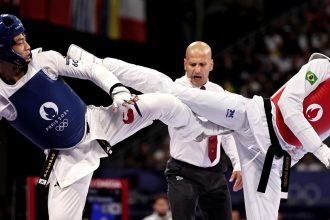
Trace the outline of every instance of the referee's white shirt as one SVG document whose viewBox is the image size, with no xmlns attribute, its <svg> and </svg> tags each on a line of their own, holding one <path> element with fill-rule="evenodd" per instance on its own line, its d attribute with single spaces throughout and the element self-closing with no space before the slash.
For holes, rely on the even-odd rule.
<svg viewBox="0 0 330 220">
<path fill-rule="evenodd" d="M 208 156 L 208 140 L 206 139 L 200 142 L 191 141 L 189 142 L 184 142 L 172 127 L 168 127 L 170 138 L 170 154 L 172 158 L 194 165 L 200 167 L 210 167 L 214 166 L 219 163 L 220 157 L 220 150 L 221 142 L 226 155 L 230 158 L 234 171 L 241 170 L 240 164 L 237 151 L 235 142 L 233 136 L 230 134 L 218 136 L 218 142 L 216 159 L 212 163 Z M 224 89 L 220 86 L 209 81 L 204 85 L 207 90 L 218 92 L 224 92 Z M 194 88 L 195 87 L 191 82 L 189 78 L 186 75 L 174 81 L 177 83 L 185 86 Z M 207 119 L 200 117 L 203 120 L 207 120 Z M 196 87 L 197 90 L 201 88 Z"/>
</svg>

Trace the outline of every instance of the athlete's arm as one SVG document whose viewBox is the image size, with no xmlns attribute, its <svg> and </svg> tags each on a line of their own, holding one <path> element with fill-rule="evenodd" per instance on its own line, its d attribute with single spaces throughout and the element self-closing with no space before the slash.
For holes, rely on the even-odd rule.
<svg viewBox="0 0 330 220">
<path fill-rule="evenodd" d="M 109 92 L 112 87 L 120 82 L 111 72 L 102 66 L 95 63 L 83 62 L 75 61 L 77 60 L 67 59 L 57 52 L 53 51 L 49 51 L 38 54 L 39 64 L 42 66 L 45 73 L 50 75 L 57 76 L 61 75 L 64 76 L 88 80 L 92 81 L 102 89 L 109 94 Z"/>
<path fill-rule="evenodd" d="M 104 67 L 96 63 L 86 62 L 82 62 L 75 60 L 67 59 L 60 54 L 54 51 L 49 51 L 39 55 L 39 60 L 40 64 L 42 64 L 44 72 L 49 75 L 58 77 L 59 75 L 76 78 L 92 81 L 111 96 L 113 100 L 113 106 L 112 104 L 113 111 L 117 111 L 121 106 L 126 106 L 127 103 L 133 104 L 137 101 L 137 97 L 133 96 L 127 88 L 123 86 L 117 78 L 108 70 Z"/>
</svg>

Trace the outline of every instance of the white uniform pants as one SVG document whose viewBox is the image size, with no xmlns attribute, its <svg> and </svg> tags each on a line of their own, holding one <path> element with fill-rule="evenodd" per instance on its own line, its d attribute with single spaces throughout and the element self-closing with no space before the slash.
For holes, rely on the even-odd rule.
<svg viewBox="0 0 330 220">
<path fill-rule="evenodd" d="M 86 176 L 78 180 L 69 186 L 62 188 L 56 183 L 52 182 L 50 183 L 48 197 L 48 208 L 49 220 L 66 220 L 64 219 L 71 220 L 81 220 L 83 212 L 89 187 L 93 173 L 91 173 Z"/>
</svg>

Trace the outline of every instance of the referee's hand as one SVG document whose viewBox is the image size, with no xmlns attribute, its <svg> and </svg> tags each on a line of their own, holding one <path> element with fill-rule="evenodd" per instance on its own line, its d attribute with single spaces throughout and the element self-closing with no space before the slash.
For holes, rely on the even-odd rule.
<svg viewBox="0 0 330 220">
<path fill-rule="evenodd" d="M 243 187 L 243 183 L 241 173 L 241 171 L 233 171 L 233 172 L 229 180 L 229 182 L 231 182 L 235 181 L 233 187 L 233 191 L 236 192 L 242 189 Z"/>
</svg>

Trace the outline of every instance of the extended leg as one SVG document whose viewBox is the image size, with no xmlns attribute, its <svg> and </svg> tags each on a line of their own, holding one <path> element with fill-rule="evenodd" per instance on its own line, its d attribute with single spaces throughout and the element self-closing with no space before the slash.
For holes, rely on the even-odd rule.
<svg viewBox="0 0 330 220">
<path fill-rule="evenodd" d="M 196 89 L 184 87 L 173 82 L 169 77 L 162 73 L 152 69 L 132 64 L 119 60 L 110 58 L 106 58 L 102 60 L 98 58 L 86 51 L 74 45 L 71 45 L 68 51 L 67 56 L 73 59 L 80 60 L 84 62 L 90 62 L 101 63 L 109 70 L 114 73 L 121 82 L 126 85 L 144 93 L 159 92 L 166 93 L 170 93 L 179 98 L 183 102 L 191 108 L 193 112 L 208 119 L 213 122 L 231 130 L 236 130 L 241 128 L 246 119 L 245 103 L 246 99 L 240 95 L 229 93 L 218 93 L 207 91 L 201 91 Z"/>
<path fill-rule="evenodd" d="M 169 93 L 174 95 L 191 108 L 191 110 L 197 114 L 206 118 L 215 123 L 225 127 L 231 130 L 236 130 L 241 128 L 245 122 L 246 118 L 245 103 L 247 99 L 239 95 L 226 92 L 218 93 L 220 92 L 202 91 L 198 89 L 185 87 L 173 82 L 171 79 L 162 73 L 152 69 L 127 63 L 119 60 L 108 58 L 103 59 L 103 65 L 117 76 L 122 83 L 144 93 L 156 92 Z"/>
<path fill-rule="evenodd" d="M 183 138 L 190 141 L 195 139 L 203 133 L 207 136 L 221 133 L 224 129 L 222 127 L 210 122 L 203 122 L 198 119 L 188 107 L 177 98 L 170 94 L 154 93 L 147 94 L 139 95 L 139 100 L 137 103 L 142 114 L 142 118 L 137 112 L 133 105 L 130 110 L 126 112 L 120 112 L 114 113 L 108 108 L 95 108 L 95 111 L 100 111 L 94 115 L 99 115 L 99 117 L 94 119 L 92 124 L 90 125 L 91 133 L 95 133 L 100 134 L 105 133 L 103 138 L 109 141 L 113 145 L 125 139 L 143 128 L 152 124 L 154 120 L 160 120 L 166 124 L 177 129 L 177 131 L 181 136 Z"/>
</svg>

